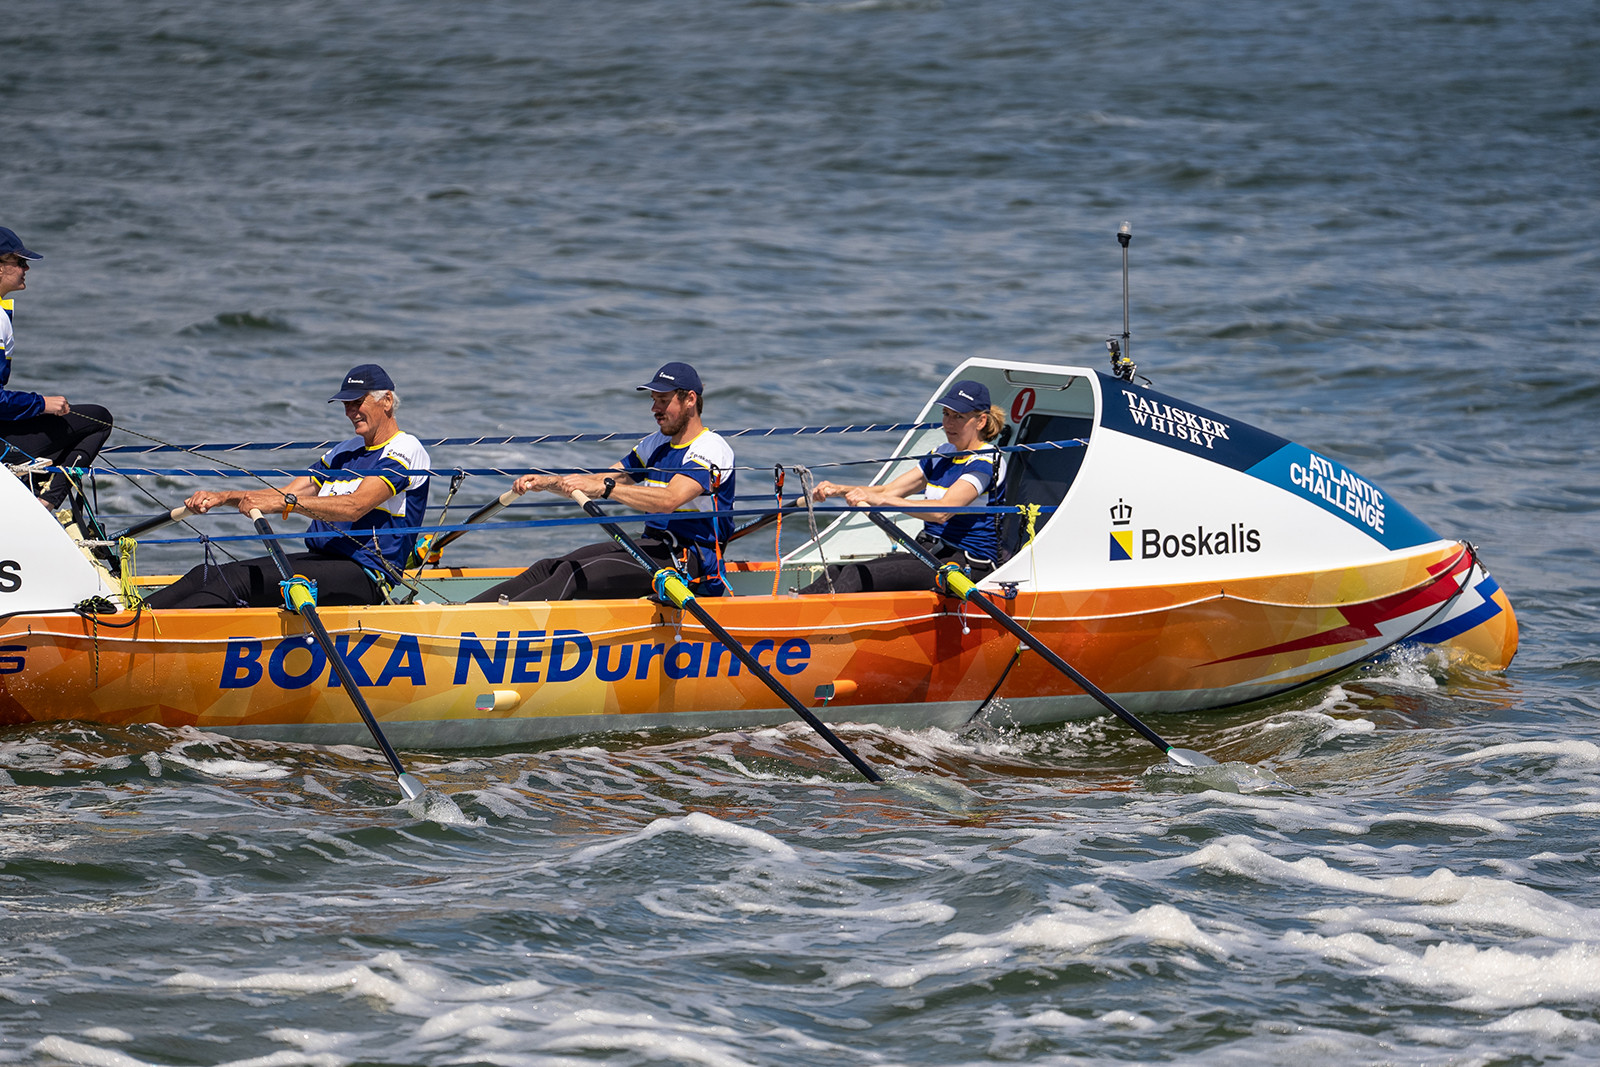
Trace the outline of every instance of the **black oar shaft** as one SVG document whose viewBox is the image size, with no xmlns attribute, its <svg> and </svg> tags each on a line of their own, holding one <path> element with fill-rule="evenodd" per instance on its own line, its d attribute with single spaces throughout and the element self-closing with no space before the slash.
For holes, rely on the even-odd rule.
<svg viewBox="0 0 1600 1067">
<path fill-rule="evenodd" d="M 500 497 L 476 510 L 466 520 L 466 524 L 479 524 L 486 521 L 515 501 L 521 495 L 513 489 L 508 489 Z M 446 533 L 429 547 L 430 558 L 469 531 L 463 530 L 455 530 Z"/>
<path fill-rule="evenodd" d="M 958 571 L 945 572 L 946 583 L 954 593 L 986 612 L 1019 640 L 1079 686 L 1082 690 L 1120 718 L 1148 741 L 1170 756 L 1177 750 L 1133 714 L 1079 672 L 982 593 L 967 576 Z M 868 512 L 868 518 L 938 574 L 944 566 L 896 524 L 879 512 Z"/>
<path fill-rule="evenodd" d="M 291 588 L 290 595 L 294 609 L 305 619 L 308 629 L 325 656 L 395 775 L 403 793 L 409 801 L 422 795 L 421 785 L 407 773 L 371 711 L 347 664 L 320 620 L 308 594 L 304 590 Z M 250 516 L 258 533 L 262 535 L 269 552 L 284 581 L 289 581 L 294 575 L 281 545 L 275 540 L 273 531 L 259 510 L 251 509 Z"/>
<path fill-rule="evenodd" d="M 662 583 L 664 591 L 676 606 L 688 611 L 726 648 L 793 711 L 870 782 L 882 782 L 882 776 L 856 754 L 766 669 L 747 648 L 714 619 L 678 576 L 670 573 Z M 657 573 L 660 569 L 658 563 L 642 550 L 619 525 L 602 521 L 601 528 L 650 573 Z M 606 514 L 596 503 L 579 491 L 572 497 L 592 517 L 603 520 Z"/>
<path fill-rule="evenodd" d="M 187 507 L 179 506 L 166 513 L 154 516 L 134 524 L 119 533 L 110 536 L 110 540 L 116 541 L 126 538 L 134 538 L 169 523 L 181 521 L 191 516 L 191 512 Z"/>
</svg>

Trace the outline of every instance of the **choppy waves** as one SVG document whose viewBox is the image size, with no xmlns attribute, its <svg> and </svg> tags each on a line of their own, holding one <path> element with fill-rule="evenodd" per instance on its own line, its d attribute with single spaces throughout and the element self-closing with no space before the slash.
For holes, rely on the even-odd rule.
<svg viewBox="0 0 1600 1067">
<path fill-rule="evenodd" d="M 1600 748 L 1584 738 L 1490 742 L 1496 727 L 1453 719 L 1453 684 L 1396 664 L 1289 707 L 1193 725 L 1184 742 L 1282 777 L 1271 789 L 1208 788 L 1106 719 L 1034 732 L 846 731 L 847 741 L 896 773 L 957 780 L 972 802 L 958 808 L 849 779 L 802 727 L 694 737 L 629 737 L 546 751 L 411 757 L 411 769 L 445 802 L 400 805 L 374 752 L 265 745 L 176 730 L 10 732 L 0 747 L 0 767 L 9 778 L 0 838 L 8 953 L 0 1000 L 39 1012 L 33 1025 L 12 1014 L 13 1058 L 86 1064 L 439 1062 L 559 1063 L 594 1057 L 621 1062 L 1118 1062 L 1221 1049 L 1245 1062 L 1271 1062 L 1288 1048 L 1313 1062 L 1373 1061 L 1383 1048 L 1421 1063 L 1582 1053 L 1600 1041 L 1600 910 L 1592 905 Z"/>
</svg>

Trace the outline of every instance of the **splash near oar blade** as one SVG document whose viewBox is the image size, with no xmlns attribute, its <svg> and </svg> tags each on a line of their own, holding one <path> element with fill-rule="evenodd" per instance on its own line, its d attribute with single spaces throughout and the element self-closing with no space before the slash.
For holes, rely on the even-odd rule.
<svg viewBox="0 0 1600 1067">
<path fill-rule="evenodd" d="M 395 775 L 402 793 L 407 801 L 415 801 L 423 795 L 424 790 L 420 783 L 405 770 L 370 709 L 343 656 L 339 653 L 317 614 L 310 588 L 304 579 L 296 579 L 286 557 L 269 524 L 258 509 L 252 508 L 249 515 L 258 533 L 262 535 L 269 552 L 285 583 L 285 592 L 289 607 L 305 619 L 308 629 L 348 695 Z"/>
<path fill-rule="evenodd" d="M 880 783 L 883 777 L 855 753 L 761 665 L 753 654 L 716 621 L 697 599 L 680 574 L 670 569 L 657 567 L 656 562 L 647 555 L 619 525 L 602 521 L 602 529 L 644 568 L 653 573 L 655 590 L 665 600 L 690 613 L 769 689 L 870 782 Z M 573 499 L 595 519 L 605 519 L 605 512 L 582 491 L 572 493 Z"/>
</svg>

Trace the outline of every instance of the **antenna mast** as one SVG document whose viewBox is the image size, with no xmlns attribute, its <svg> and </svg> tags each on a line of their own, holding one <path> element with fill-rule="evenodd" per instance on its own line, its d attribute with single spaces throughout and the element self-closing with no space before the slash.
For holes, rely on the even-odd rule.
<svg viewBox="0 0 1600 1067">
<path fill-rule="evenodd" d="M 1129 247 L 1132 238 L 1130 221 L 1123 221 L 1116 234 L 1122 250 L 1123 305 L 1124 317 L 1123 329 L 1120 339 L 1112 338 L 1107 341 L 1113 373 L 1121 379 L 1131 381 L 1137 369 L 1131 358 L 1131 335 L 1129 325 Z"/>
</svg>

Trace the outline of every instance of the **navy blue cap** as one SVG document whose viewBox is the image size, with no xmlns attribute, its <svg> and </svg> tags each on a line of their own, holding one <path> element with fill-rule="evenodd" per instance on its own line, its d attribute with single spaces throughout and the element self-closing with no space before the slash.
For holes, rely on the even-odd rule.
<svg viewBox="0 0 1600 1067">
<path fill-rule="evenodd" d="M 30 250 L 25 247 L 21 239 L 13 230 L 0 226 L 0 255 L 13 254 L 29 260 L 39 260 L 43 258 L 41 254 Z"/>
<path fill-rule="evenodd" d="M 364 364 L 353 367 L 345 377 L 340 391 L 330 398 L 329 402 L 357 400 L 374 390 L 394 390 L 394 384 L 389 375 L 378 364 Z"/>
<path fill-rule="evenodd" d="M 955 383 L 946 395 L 939 400 L 938 404 L 957 413 L 968 413 L 976 411 L 987 411 L 991 405 L 989 390 L 982 383 L 972 380 L 962 380 Z"/>
<path fill-rule="evenodd" d="M 703 395 L 703 389 L 700 377 L 691 365 L 681 362 L 669 362 L 661 367 L 650 382 L 636 388 L 640 391 L 667 392 L 684 389 Z"/>
</svg>

